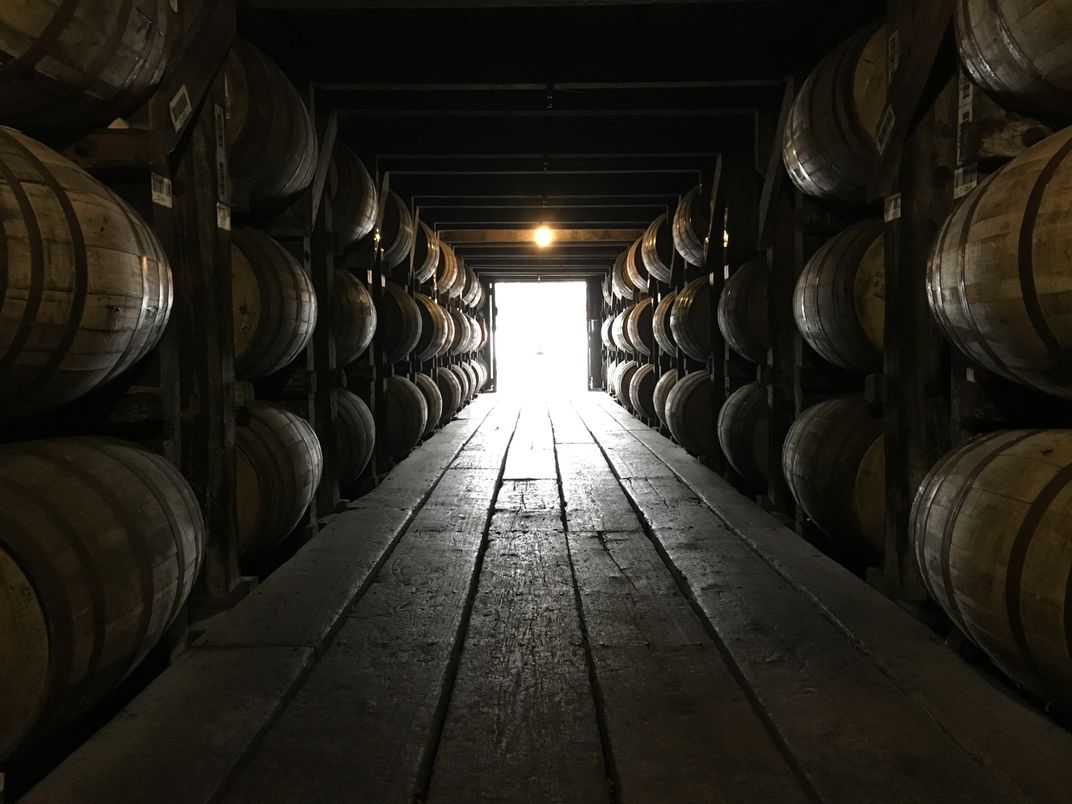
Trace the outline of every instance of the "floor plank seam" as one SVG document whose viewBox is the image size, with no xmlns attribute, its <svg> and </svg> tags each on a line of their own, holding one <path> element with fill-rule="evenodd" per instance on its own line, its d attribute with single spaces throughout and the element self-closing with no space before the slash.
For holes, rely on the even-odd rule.
<svg viewBox="0 0 1072 804">
<path fill-rule="evenodd" d="M 436 707 L 432 729 L 418 772 L 413 798 L 414 804 L 422 804 L 426 799 L 433 780 L 435 767 L 454 689 L 461 663 L 472 614 L 479 587 L 484 561 L 490 542 L 491 526 L 499 493 L 503 485 L 507 462 L 520 419 L 521 413 L 519 408 L 504 452 L 494 490 L 489 506 L 471 579 L 462 613 L 455 636 L 454 645 L 444 679 L 443 690 Z"/>
<path fill-rule="evenodd" d="M 365 580 L 355 594 L 343 608 L 343 613 L 332 626 L 318 646 L 312 646 L 310 660 L 301 674 L 287 690 L 279 704 L 229 770 L 223 781 L 210 800 L 210 804 L 218 804 L 223 801 L 262 746 L 265 739 L 278 722 L 290 704 L 303 687 L 322 657 L 330 647 L 346 619 L 346 614 L 359 602 L 407 532 L 414 519 L 430 498 L 450 468 L 488 420 L 494 409 L 492 405 L 456 450 L 450 460 L 439 473 L 438 477 L 418 501 L 411 513 L 402 524 L 375 564 L 370 569 Z"/>
<path fill-rule="evenodd" d="M 702 606 L 695 596 L 689 584 L 673 561 L 656 535 L 650 522 L 642 512 L 632 491 L 624 482 L 613 464 L 605 447 L 580 410 L 575 409 L 583 424 L 588 430 L 613 476 L 625 495 L 643 531 L 673 579 L 680 593 L 687 602 L 703 629 L 712 640 L 745 697 L 770 734 L 780 753 L 810 799 L 821 804 L 823 798 L 792 750 L 778 726 L 747 678 L 735 657 L 704 612 Z"/>
<path fill-rule="evenodd" d="M 621 781 L 610 737 L 606 714 L 607 704 L 597 673 L 586 616 L 584 612 L 581 592 L 577 577 L 572 550 L 569 543 L 569 531 L 565 495 L 559 458 L 558 444 L 555 438 L 555 428 L 553 419 L 548 409 L 548 416 L 550 423 L 561 520 L 574 595 L 574 600 L 583 642 L 583 648 L 590 687 L 593 695 L 598 732 L 603 755 L 604 769 L 608 785 L 608 804 L 618 804 Z M 605 543 L 600 535 L 601 542 Z"/>
</svg>

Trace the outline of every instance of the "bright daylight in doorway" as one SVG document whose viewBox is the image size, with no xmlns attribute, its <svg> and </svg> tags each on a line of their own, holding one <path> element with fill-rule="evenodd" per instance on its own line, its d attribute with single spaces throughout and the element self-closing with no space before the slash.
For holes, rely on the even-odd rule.
<svg viewBox="0 0 1072 804">
<path fill-rule="evenodd" d="M 587 391 L 587 372 L 586 287 L 583 282 L 545 282 L 499 282 L 494 286 L 497 311 L 496 356 L 498 375 L 498 390 L 504 393 L 546 397 L 578 394 Z"/>
</svg>

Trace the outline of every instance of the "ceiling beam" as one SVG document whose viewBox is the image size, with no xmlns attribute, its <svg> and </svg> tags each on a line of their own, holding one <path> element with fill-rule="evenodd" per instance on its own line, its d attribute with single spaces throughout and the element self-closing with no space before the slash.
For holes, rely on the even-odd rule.
<svg viewBox="0 0 1072 804">
<path fill-rule="evenodd" d="M 533 241 L 534 229 L 465 229 L 443 230 L 439 232 L 440 237 L 453 245 L 487 245 L 520 244 L 531 245 Z M 643 234 L 643 229 L 576 228 L 554 229 L 554 244 L 591 245 L 601 245 L 611 243 L 631 243 Z"/>
</svg>

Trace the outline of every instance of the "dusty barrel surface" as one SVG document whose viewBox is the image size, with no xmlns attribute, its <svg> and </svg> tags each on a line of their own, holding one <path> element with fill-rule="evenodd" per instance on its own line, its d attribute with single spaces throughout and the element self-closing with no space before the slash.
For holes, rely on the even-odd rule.
<svg viewBox="0 0 1072 804">
<path fill-rule="evenodd" d="M 78 398 L 122 373 L 155 347 L 165 329 L 173 303 L 173 280 L 166 256 L 154 233 L 119 196 L 57 153 L 11 129 L 0 127 L 0 418 L 16 418 L 55 408 Z"/>
<path fill-rule="evenodd" d="M 715 421 L 713 409 L 713 385 L 709 372 L 701 370 L 689 374 L 677 381 L 669 391 L 665 408 L 666 423 L 675 439 L 689 452 L 696 455 L 705 455 L 711 452 L 715 436 Z"/>
<path fill-rule="evenodd" d="M 337 455 L 339 463 L 339 479 L 341 485 L 347 485 L 357 480 L 364 471 L 372 457 L 376 436 L 375 420 L 367 404 L 358 396 L 344 389 L 335 389 L 337 415 L 335 428 L 337 440 Z"/>
<path fill-rule="evenodd" d="M 717 425 L 719 442 L 723 451 L 734 470 L 754 486 L 764 486 L 768 483 L 769 445 L 769 415 L 766 386 L 755 381 L 739 389 L 729 396 L 719 413 Z"/>
<path fill-rule="evenodd" d="M 336 362 L 338 366 L 345 366 L 355 361 L 364 353 L 371 343 L 377 328 L 377 314 L 371 295 L 362 282 L 350 272 L 336 268 L 333 273 L 333 329 L 336 351 Z"/>
<path fill-rule="evenodd" d="M 654 407 L 654 393 L 657 380 L 654 366 L 650 364 L 643 364 L 637 369 L 630 380 L 628 391 L 629 398 L 632 410 L 638 416 L 653 420 L 658 418 Z"/>
<path fill-rule="evenodd" d="M 253 380 L 269 376 L 290 364 L 305 348 L 312 337 L 317 318 L 317 301 L 311 280 L 296 259 L 277 241 L 256 229 L 241 227 L 232 231 L 232 305 L 235 346 L 235 373 L 239 378 Z"/>
<path fill-rule="evenodd" d="M 876 143 L 880 121 L 886 102 L 888 87 L 887 30 L 885 25 L 873 25 L 849 38 L 823 59 L 805 81 L 790 110 L 783 138 L 783 161 L 792 180 L 804 194 L 856 204 L 866 203 L 868 182 L 876 168 L 879 154 Z"/>
<path fill-rule="evenodd" d="M 639 354 L 647 356 L 651 354 L 654 343 L 653 322 L 653 311 L 651 298 L 647 298 L 637 303 L 626 313 L 625 324 L 626 338 Z"/>
<path fill-rule="evenodd" d="M 1072 557 L 1068 536 L 1072 520 L 1072 431 L 1068 430 L 1003 431 L 977 438 L 947 456 L 931 471 L 918 492 L 913 508 L 911 533 L 917 561 L 927 589 L 956 625 L 1009 675 L 1044 698 L 1072 706 L 1072 663 L 1069 640 L 1072 611 L 1068 580 L 1072 573 Z"/>
<path fill-rule="evenodd" d="M 765 365 L 770 342 L 768 303 L 768 282 L 766 258 L 760 257 L 747 263 L 734 272 L 726 282 L 719 303 L 717 315 L 719 328 L 728 345 L 739 354 L 754 363 Z"/>
<path fill-rule="evenodd" d="M 1072 41 L 1067 34 L 1072 28 L 1072 5 L 1066 0 L 965 0 L 956 5 L 956 38 L 963 64 L 973 81 L 1004 106 L 1033 112 L 1072 115 Z"/>
<path fill-rule="evenodd" d="M 314 178 L 318 155 L 317 139 L 312 120 L 297 90 L 276 64 L 257 48 L 242 39 L 236 39 L 224 63 L 223 76 L 227 92 L 227 142 L 229 167 L 233 177 L 245 183 L 248 188 L 250 205 L 254 209 L 275 209 L 308 187 Z"/>
<path fill-rule="evenodd" d="M 447 367 L 439 367 L 436 371 L 435 379 L 443 399 L 443 409 L 440 424 L 445 425 L 457 414 L 463 404 L 462 395 L 462 387 L 456 375 Z"/>
<path fill-rule="evenodd" d="M 343 250 L 369 235 L 375 227 L 378 204 L 378 194 L 374 181 L 364 163 L 351 148 L 344 143 L 337 141 L 330 167 L 327 190 L 332 202 L 332 220 L 339 250 Z"/>
<path fill-rule="evenodd" d="M 422 334 L 421 314 L 417 303 L 403 288 L 392 282 L 386 282 L 383 291 L 378 308 L 376 337 L 383 350 L 386 361 L 393 363 L 405 360 L 418 344 Z"/>
<path fill-rule="evenodd" d="M 807 263 L 797 282 L 793 297 L 794 317 L 802 337 L 824 359 L 847 370 L 865 373 L 881 370 L 883 363 L 885 308 L 885 260 L 883 222 L 870 220 L 856 224 L 825 243 Z"/>
<path fill-rule="evenodd" d="M 70 438 L 0 445 L 0 519 L 5 523 L 0 548 L 0 762 L 99 701 L 139 663 L 175 619 L 190 592 L 202 561 L 205 537 L 201 511 L 189 485 L 173 466 L 162 458 L 119 441 L 98 438 Z"/>
<path fill-rule="evenodd" d="M 809 518 L 833 540 L 849 547 L 882 555 L 885 543 L 885 475 L 884 420 L 869 415 L 862 395 L 852 395 L 828 400 L 805 410 L 792 425 L 783 447 L 782 459 L 783 471 L 790 490 Z"/>
<path fill-rule="evenodd" d="M 652 322 L 654 339 L 662 351 L 670 355 L 675 355 L 677 351 L 677 346 L 671 326 L 671 315 L 674 302 L 676 298 L 676 292 L 670 292 L 662 297 L 655 309 Z"/>
<path fill-rule="evenodd" d="M 666 405 L 667 399 L 673 387 L 681 377 L 681 372 L 677 369 L 670 369 L 662 374 L 659 378 L 654 390 L 653 397 L 653 406 L 656 414 L 660 422 L 666 426 Z"/>
<path fill-rule="evenodd" d="M 444 401 L 443 396 L 436 382 L 426 374 L 419 372 L 415 374 L 414 382 L 423 395 L 427 406 L 427 414 L 425 428 L 423 432 L 424 437 L 431 435 L 438 426 L 443 416 Z"/>
<path fill-rule="evenodd" d="M 663 213 L 650 224 L 642 238 L 641 247 L 641 256 L 648 273 L 662 283 L 669 284 L 672 278 L 671 273 L 674 251 L 673 237 L 670 223 L 667 214 Z"/>
<path fill-rule="evenodd" d="M 677 293 L 671 310 L 670 325 L 674 342 L 689 356 L 698 361 L 706 362 L 711 355 L 711 334 L 713 310 L 712 291 L 708 277 L 704 276 L 689 282 L 682 290 Z"/>
<path fill-rule="evenodd" d="M 296 414 L 265 403 L 258 403 L 252 408 L 250 425 L 236 428 L 237 487 L 236 496 L 239 554 L 244 561 L 256 559 L 280 544 L 298 524 L 309 505 L 320 482 L 323 460 L 320 444 L 310 424 Z"/>
<path fill-rule="evenodd" d="M 710 213 L 709 203 L 703 198 L 701 186 L 696 186 L 682 197 L 674 216 L 672 231 L 673 243 L 677 253 L 691 265 L 700 266 L 705 264 Z"/>
<path fill-rule="evenodd" d="M 175 39 L 174 16 L 166 0 L 147 0 L 119 7 L 110 0 L 69 0 L 65 2 L 5 2 L 0 5 L 0 103 L 0 120 L 28 131 L 47 131 L 94 128 L 133 111 L 148 98 L 161 79 Z"/>
<path fill-rule="evenodd" d="M 940 231 L 929 266 L 926 285 L 931 311 L 951 342 L 973 361 L 1008 379 L 1072 400 L 1072 317 L 1068 313 L 1072 276 L 1068 269 L 1072 243 L 1072 128 L 1067 128 L 1022 153 L 964 198 Z"/>
</svg>

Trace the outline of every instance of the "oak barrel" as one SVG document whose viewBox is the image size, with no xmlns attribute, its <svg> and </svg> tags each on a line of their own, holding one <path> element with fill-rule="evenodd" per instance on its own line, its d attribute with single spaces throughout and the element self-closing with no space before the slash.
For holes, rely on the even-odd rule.
<svg viewBox="0 0 1072 804">
<path fill-rule="evenodd" d="M 417 386 L 405 377 L 393 376 L 386 379 L 385 391 L 386 421 L 386 441 L 389 454 L 396 460 L 401 460 L 416 447 L 426 430 L 429 412 L 425 396 Z"/>
<path fill-rule="evenodd" d="M 879 156 L 876 141 L 881 117 L 886 106 L 888 87 L 888 58 L 887 29 L 884 24 L 871 26 L 853 35 L 822 60 L 806 80 L 791 107 L 784 131 L 783 161 L 792 180 L 804 194 L 856 204 L 866 204 L 868 184 L 876 168 Z"/>
<path fill-rule="evenodd" d="M 310 116 L 297 90 L 276 64 L 246 40 L 235 39 L 222 71 L 227 93 L 226 124 L 228 163 L 231 176 L 242 181 L 248 186 L 250 207 L 254 209 L 276 209 L 309 186 L 314 178 L 318 156 L 316 133 Z"/>
<path fill-rule="evenodd" d="M 439 263 L 440 240 L 428 225 L 422 221 L 417 224 L 413 250 L 413 269 L 415 278 L 418 284 L 422 284 L 431 280 L 434 275 Z"/>
<path fill-rule="evenodd" d="M 677 354 L 677 345 L 670 324 L 673 305 L 676 298 L 676 292 L 670 292 L 662 297 L 655 309 L 652 321 L 654 338 L 662 352 L 672 356 Z"/>
<path fill-rule="evenodd" d="M 673 242 L 676 250 L 690 265 L 699 266 L 705 265 L 710 214 L 709 202 L 703 198 L 701 186 L 697 185 L 682 197 L 675 212 L 672 230 Z"/>
<path fill-rule="evenodd" d="M 435 281 L 438 292 L 443 293 L 455 283 L 460 268 L 460 264 L 456 254 L 449 244 L 440 239 L 440 251 L 435 276 Z"/>
<path fill-rule="evenodd" d="M 416 231 L 412 215 L 409 208 L 401 197 L 395 191 L 389 191 L 387 200 L 382 202 L 385 206 L 382 226 L 380 244 L 383 250 L 383 262 L 389 269 L 400 265 L 407 260 L 415 245 Z"/>
<path fill-rule="evenodd" d="M 422 326 L 420 310 L 416 301 L 401 287 L 393 282 L 387 281 L 384 286 L 377 313 L 377 329 L 376 336 L 388 363 L 395 363 L 407 359 L 418 343 L 422 334 Z"/>
<path fill-rule="evenodd" d="M 604 301 L 608 306 L 613 305 L 614 297 L 611 288 L 611 277 L 609 273 L 603 277 L 601 284 L 601 288 Z"/>
<path fill-rule="evenodd" d="M 728 345 L 739 354 L 754 363 L 762 365 L 766 363 L 770 340 L 768 305 L 768 281 L 766 257 L 758 257 L 742 266 L 727 279 L 720 299 L 717 313 L 719 328 Z"/>
<path fill-rule="evenodd" d="M 690 282 L 676 295 L 670 315 L 670 325 L 674 341 L 687 355 L 698 361 L 706 362 L 711 355 L 712 315 L 714 314 L 710 281 L 706 275 Z"/>
<path fill-rule="evenodd" d="M 641 249 L 641 256 L 648 273 L 664 284 L 669 284 L 672 279 L 671 273 L 674 251 L 673 237 L 667 213 L 663 213 L 650 224 L 642 238 Z"/>
<path fill-rule="evenodd" d="M 429 375 L 418 372 L 414 378 L 414 382 L 423 395 L 427 408 L 427 417 L 423 436 L 427 437 L 433 433 L 438 426 L 443 416 L 444 401 L 443 396 L 436 382 Z"/>
<path fill-rule="evenodd" d="M 447 321 L 451 319 L 447 310 L 425 294 L 417 293 L 413 296 L 417 304 L 421 320 L 421 329 L 420 336 L 414 350 L 415 359 L 422 361 L 427 361 L 440 354 L 446 349 L 454 331 L 448 328 Z"/>
<path fill-rule="evenodd" d="M 341 367 L 348 365 L 358 359 L 366 350 L 371 343 L 377 329 L 377 313 L 371 295 L 362 282 L 350 272 L 336 268 L 333 272 L 333 333 L 335 342 L 336 364 Z"/>
<path fill-rule="evenodd" d="M 490 372 L 487 364 L 481 357 L 476 357 L 472 362 L 478 374 L 479 379 L 478 386 L 478 391 L 482 391 L 487 385 L 490 378 Z"/>
<path fill-rule="evenodd" d="M 666 423 L 672 434 L 681 446 L 694 455 L 706 455 L 710 453 L 715 437 L 715 426 L 713 396 L 714 389 L 710 374 L 706 369 L 690 373 L 676 382 L 668 393 L 665 408 Z"/>
<path fill-rule="evenodd" d="M 295 413 L 264 403 L 257 403 L 252 407 L 250 425 L 236 428 L 237 488 L 236 497 L 239 555 L 244 562 L 256 559 L 280 544 L 298 524 L 309 505 L 320 482 L 323 460 L 320 444 L 311 425 Z"/>
<path fill-rule="evenodd" d="M 463 406 L 471 400 L 473 393 L 470 377 L 459 365 L 455 364 L 448 367 L 457 379 L 461 390 L 460 405 Z"/>
<path fill-rule="evenodd" d="M 460 368 L 466 375 L 469 381 L 469 396 L 470 402 L 479 393 L 480 387 L 478 374 L 470 361 L 467 361 L 460 364 Z"/>
<path fill-rule="evenodd" d="M 445 425 L 455 416 L 462 406 L 462 388 L 456 375 L 447 367 L 439 367 L 436 371 L 435 379 L 443 399 L 443 409 L 440 424 Z"/>
<path fill-rule="evenodd" d="M 614 376 L 614 386 L 615 396 L 624 407 L 632 413 L 633 409 L 630 393 L 631 382 L 633 377 L 640 367 L 640 364 L 634 360 L 629 360 L 620 364 L 617 369 Z"/>
<path fill-rule="evenodd" d="M 1069 534 L 1072 529 L 1072 430 L 1002 431 L 977 438 L 945 457 L 928 475 L 916 496 L 911 521 L 911 534 L 917 562 L 927 589 L 954 623 L 1008 674 L 1044 698 L 1072 707 L 1072 595 L 1068 594 L 1072 565 Z"/>
<path fill-rule="evenodd" d="M 111 0 L 70 0 L 66 2 L 3 2 L 0 9 L 0 121 L 30 132 L 84 130 L 106 125 L 115 118 L 129 114 L 145 102 L 160 81 L 175 38 L 174 17 L 166 0 L 148 0 L 119 6 Z"/>
<path fill-rule="evenodd" d="M 654 344 L 652 299 L 645 298 L 627 311 L 625 321 L 625 328 L 626 338 L 639 354 L 646 356 L 651 355 Z"/>
<path fill-rule="evenodd" d="M 241 379 L 254 380 L 268 376 L 287 366 L 305 349 L 312 337 L 317 318 L 317 301 L 311 280 L 301 265 L 279 242 L 255 229 L 240 226 L 231 233 L 231 263 L 235 374 Z"/>
<path fill-rule="evenodd" d="M 947 337 L 972 360 L 1006 378 L 1072 400 L 1072 316 L 1068 314 L 1072 280 L 1068 262 L 1072 247 L 1072 128 L 1067 128 L 1029 149 L 1002 168 L 962 200 L 940 232 L 928 269 L 927 290 L 931 310 Z"/>
<path fill-rule="evenodd" d="M 0 762 L 96 703 L 110 691 L 141 661 L 179 614 L 200 569 L 206 539 L 201 512 L 191 487 L 172 465 L 162 458 L 115 440 L 86 437 L 0 445 L 0 521 L 4 522 L 0 551 Z"/>
<path fill-rule="evenodd" d="M 667 399 L 672 389 L 681 376 L 681 372 L 677 369 L 669 369 L 660 376 L 654 390 L 653 397 L 653 408 L 660 422 L 666 426 L 666 405 Z"/>
<path fill-rule="evenodd" d="M 612 349 L 616 348 L 611 336 L 611 329 L 614 320 L 613 317 L 607 317 L 601 326 L 601 340 L 604 346 L 608 349 Z"/>
<path fill-rule="evenodd" d="M 626 252 L 626 258 L 624 266 L 627 277 L 634 288 L 645 294 L 649 292 L 649 278 L 647 269 L 642 259 L 641 249 L 643 237 L 636 239 Z"/>
<path fill-rule="evenodd" d="M 833 540 L 849 547 L 881 556 L 884 551 L 885 537 L 885 460 L 883 419 L 870 416 L 862 395 L 849 395 L 828 400 L 805 410 L 792 425 L 783 446 L 782 460 L 784 476 L 793 495 L 810 519 Z"/>
<path fill-rule="evenodd" d="M 621 351 L 631 353 L 635 351 L 633 346 L 628 337 L 628 333 L 626 329 L 626 317 L 629 310 L 623 310 L 614 317 L 611 327 L 611 337 L 617 349 Z"/>
<path fill-rule="evenodd" d="M 826 242 L 807 263 L 797 282 L 793 297 L 794 318 L 804 340 L 824 359 L 847 370 L 868 373 L 881 370 L 883 362 L 885 304 L 885 261 L 883 223 L 879 220 L 868 220 L 855 225 Z"/>
<path fill-rule="evenodd" d="M 956 37 L 963 65 L 974 82 L 1004 106 L 1042 114 L 1072 115 L 1072 39 L 1068 36 L 1072 28 L 1072 4 L 1065 0 L 963 0 L 956 5 Z"/>
<path fill-rule="evenodd" d="M 654 407 L 654 392 L 657 381 L 655 373 L 655 366 L 650 364 L 643 364 L 636 370 L 631 379 L 628 390 L 628 394 L 631 406 L 635 415 L 650 420 L 655 420 L 657 416 Z"/>
<path fill-rule="evenodd" d="M 342 251 L 370 234 L 375 227 L 378 208 L 378 193 L 373 179 L 363 162 L 349 146 L 336 140 L 328 178 L 328 193 L 331 200 L 332 222 L 336 236 L 337 248 Z"/>
<path fill-rule="evenodd" d="M 759 382 L 754 382 L 740 388 L 728 397 L 719 413 L 717 424 L 719 442 L 728 461 L 737 473 L 755 487 L 765 487 L 768 481 L 769 425 L 769 415 L 766 386 Z"/>
<path fill-rule="evenodd" d="M 457 270 L 454 275 L 453 280 L 447 287 L 439 287 L 440 294 L 446 293 L 449 298 L 460 299 L 464 290 L 467 275 L 466 272 L 466 267 L 464 259 L 456 255 L 457 263 Z"/>
<path fill-rule="evenodd" d="M 631 300 L 635 289 L 626 274 L 626 265 L 627 251 L 623 251 L 617 257 L 612 267 L 611 274 L 611 284 L 612 294 L 616 297 L 623 300 Z"/>
<path fill-rule="evenodd" d="M 164 251 L 150 228 L 117 195 L 57 153 L 11 129 L 0 127 L 0 412 L 0 418 L 15 418 L 57 407 L 80 397 L 123 372 L 156 346 L 166 326 L 173 302 L 172 275 Z"/>
<path fill-rule="evenodd" d="M 337 453 L 340 485 L 345 486 L 356 481 L 364 471 L 372 457 L 376 436 L 375 420 L 367 404 L 358 396 L 344 389 L 335 389 L 337 415 L 335 429 L 337 440 Z"/>
</svg>

